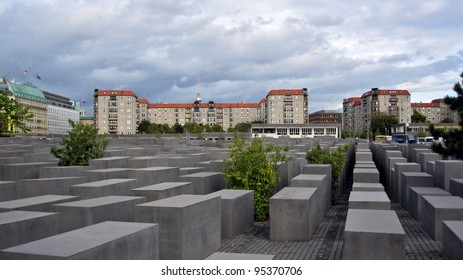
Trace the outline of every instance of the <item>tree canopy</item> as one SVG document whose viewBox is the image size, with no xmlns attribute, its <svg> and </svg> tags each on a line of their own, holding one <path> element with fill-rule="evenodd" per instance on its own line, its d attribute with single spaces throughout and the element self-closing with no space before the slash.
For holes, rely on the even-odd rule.
<svg viewBox="0 0 463 280">
<path fill-rule="evenodd" d="M 432 147 L 434 151 L 444 155 L 445 156 L 453 156 L 459 159 L 463 159 L 463 129 L 462 131 L 463 123 L 463 88 L 461 82 L 454 83 L 453 89 L 457 95 L 453 97 L 449 96 L 445 96 L 445 103 L 449 105 L 451 110 L 457 110 L 460 120 L 459 122 L 460 128 L 456 129 L 452 129 L 447 131 L 443 131 L 435 129 L 434 126 L 430 126 L 430 131 L 435 138 L 442 137 L 443 139 L 443 143 L 440 141 L 435 142 Z M 461 78 L 463 78 L 463 71 L 460 75 Z"/>
<path fill-rule="evenodd" d="M 426 123 L 427 119 L 427 117 L 416 110 L 413 110 L 413 113 L 411 117 L 411 122 L 414 123 Z"/>
<path fill-rule="evenodd" d="M 28 121 L 32 119 L 34 115 L 30 112 L 30 108 L 20 104 L 14 99 L 10 97 L 11 93 L 9 91 L 5 92 L 0 92 L 0 133 L 4 133 L 13 134 L 16 129 L 24 133 L 31 131 L 26 125 Z"/>
<path fill-rule="evenodd" d="M 395 117 L 383 112 L 379 112 L 374 114 L 371 118 L 371 124 L 370 128 L 372 132 L 376 135 L 380 134 L 385 135 L 389 134 L 391 130 L 391 126 L 398 123 L 398 121 Z"/>
</svg>

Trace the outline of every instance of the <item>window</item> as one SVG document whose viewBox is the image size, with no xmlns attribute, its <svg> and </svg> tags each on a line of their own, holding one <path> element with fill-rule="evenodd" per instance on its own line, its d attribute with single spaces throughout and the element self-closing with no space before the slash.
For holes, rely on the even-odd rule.
<svg viewBox="0 0 463 280">
<path fill-rule="evenodd" d="M 314 131 L 314 135 L 325 135 L 325 129 L 323 128 L 315 128 Z"/>
<path fill-rule="evenodd" d="M 287 128 L 277 128 L 277 135 L 287 135 Z"/>
<path fill-rule="evenodd" d="M 300 133 L 300 129 L 298 128 L 290 128 L 290 135 L 299 135 Z"/>
</svg>

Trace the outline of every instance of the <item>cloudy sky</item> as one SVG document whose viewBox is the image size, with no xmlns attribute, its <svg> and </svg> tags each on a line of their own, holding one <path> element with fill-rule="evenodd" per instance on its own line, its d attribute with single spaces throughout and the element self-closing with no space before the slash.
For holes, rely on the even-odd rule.
<svg viewBox="0 0 463 280">
<path fill-rule="evenodd" d="M 308 88 L 310 96 L 309 111 L 340 108 L 343 98 L 358 96 L 374 87 L 385 89 L 408 89 L 412 95 L 412 102 L 425 101 L 453 94 L 452 85 L 461 80 L 458 75 L 463 71 L 462 0 L 390 0 L 384 1 L 344 0 L 270 0 L 264 1 L 194 0 L 77 0 L 73 1 L 51 0 L 0 0 L 0 75 L 21 82 L 29 81 L 43 89 L 67 96 L 76 101 L 86 99 L 90 111 L 93 89 L 129 89 L 153 103 L 193 102 L 196 96 L 198 73 L 203 101 L 228 102 L 259 102 L 271 89 Z M 22 74 L 27 68 L 29 75 Z"/>
</svg>

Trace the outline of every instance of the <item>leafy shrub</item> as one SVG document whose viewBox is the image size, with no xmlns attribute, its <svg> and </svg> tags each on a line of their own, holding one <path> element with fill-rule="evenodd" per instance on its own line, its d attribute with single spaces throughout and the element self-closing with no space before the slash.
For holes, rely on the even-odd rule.
<svg viewBox="0 0 463 280">
<path fill-rule="evenodd" d="M 283 153 L 288 151 L 288 147 L 282 148 L 279 146 L 267 143 L 265 139 L 259 138 L 254 138 L 246 148 L 243 139 L 235 135 L 234 139 L 229 145 L 228 154 L 230 158 L 224 160 L 226 166 L 223 173 L 228 189 L 254 190 L 254 205 L 255 209 L 254 214 L 256 221 L 263 221 L 268 219 L 269 211 L 269 201 L 278 182 L 278 163 L 287 162 L 290 158 Z"/>
<path fill-rule="evenodd" d="M 103 157 L 104 151 L 108 143 L 108 141 L 104 135 L 98 135 L 98 129 L 93 125 L 88 125 L 81 123 L 74 123 L 73 121 L 69 120 L 72 129 L 67 136 L 64 137 L 60 147 L 52 147 L 51 152 L 59 161 L 58 165 L 63 166 L 88 166 L 90 159 L 100 158 Z"/>
<path fill-rule="evenodd" d="M 339 177 L 342 171 L 347 157 L 347 153 L 350 149 L 349 145 L 340 146 L 331 153 L 317 145 L 310 150 L 306 154 L 306 159 L 309 164 L 330 164 L 332 167 L 332 201 L 334 202 L 337 198 L 337 194 L 339 186 Z"/>
</svg>

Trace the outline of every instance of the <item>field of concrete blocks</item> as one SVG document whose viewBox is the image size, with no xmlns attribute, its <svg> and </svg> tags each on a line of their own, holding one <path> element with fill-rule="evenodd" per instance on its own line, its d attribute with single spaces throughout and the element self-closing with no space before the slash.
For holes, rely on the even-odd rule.
<svg viewBox="0 0 463 280">
<path fill-rule="evenodd" d="M 0 141 L 0 259 L 273 259 L 272 255 L 225 253 L 220 250 L 222 241 L 232 239 L 253 226 L 253 191 L 227 190 L 221 172 L 224 167 L 223 159 L 227 158 L 227 141 L 186 140 L 175 138 L 131 138 L 111 139 L 104 158 L 92 160 L 89 167 L 57 167 L 57 161 L 50 153 L 51 141 L 5 138 Z M 441 242 L 447 258 L 461 259 L 463 250 L 463 178 L 463 161 L 446 160 L 419 145 L 396 145 L 359 142 L 356 146 L 353 140 L 327 139 L 268 139 L 276 144 L 289 146 L 292 160 L 279 166 L 280 183 L 270 201 L 270 237 L 271 242 L 309 241 L 331 207 L 331 180 L 339 180 L 340 193 L 348 188 L 349 177 L 353 178 L 352 191 L 349 198 L 349 208 L 345 225 L 342 259 L 405 259 L 405 234 L 396 214 L 391 208 L 391 201 L 399 202 L 416 219 L 420 222 L 432 238 Z M 331 178 L 331 165 L 308 165 L 305 159 L 306 151 L 317 143 L 328 150 L 335 149 L 337 145 L 350 144 L 351 150 L 340 178 Z"/>
</svg>

